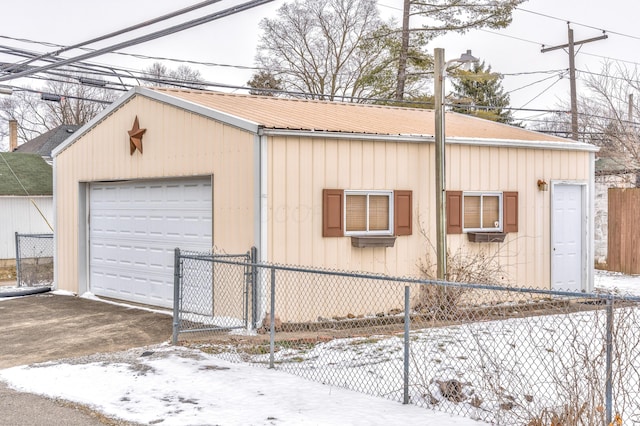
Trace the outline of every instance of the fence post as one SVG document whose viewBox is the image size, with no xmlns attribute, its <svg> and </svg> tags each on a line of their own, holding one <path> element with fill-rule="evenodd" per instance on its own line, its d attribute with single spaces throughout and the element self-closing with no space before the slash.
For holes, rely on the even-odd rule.
<svg viewBox="0 0 640 426">
<path fill-rule="evenodd" d="M 250 261 L 252 265 L 251 274 L 251 287 L 252 285 L 251 294 L 252 301 L 251 306 L 251 311 L 252 325 L 254 329 L 258 328 L 257 320 L 258 305 L 258 269 L 256 264 L 258 260 L 257 248 L 253 245 L 251 248 L 251 259 Z"/>
<path fill-rule="evenodd" d="M 404 391 L 403 400 L 403 404 L 409 404 L 409 362 L 410 342 L 409 338 L 410 326 L 410 287 L 405 285 L 404 300 L 404 380 L 403 387 Z"/>
<path fill-rule="evenodd" d="M 244 326 L 247 331 L 250 331 L 250 327 L 249 325 L 253 323 L 250 318 L 249 305 L 250 301 L 249 301 L 252 290 L 251 286 L 252 280 L 251 274 L 252 272 L 252 268 L 249 264 L 251 263 L 251 249 L 245 253 L 244 258 L 245 265 L 244 268 L 244 302 L 243 314 L 244 320 Z M 212 264 L 212 268 L 214 267 Z"/>
<path fill-rule="evenodd" d="M 271 292 L 270 301 L 270 349 L 269 368 L 274 369 L 274 361 L 275 339 L 275 269 L 271 267 L 271 287 L 270 294 Z"/>
<path fill-rule="evenodd" d="M 605 403 L 606 407 L 605 420 L 605 424 L 608 425 L 612 423 L 612 363 L 613 335 L 613 321 L 614 317 L 613 306 L 613 300 L 609 297 L 606 302 L 606 376 Z"/>
<path fill-rule="evenodd" d="M 179 315 L 180 315 L 179 305 L 181 277 L 180 268 L 180 249 L 176 247 L 174 254 L 174 274 L 173 309 L 173 329 L 172 344 L 177 346 L 178 340 L 178 335 L 179 331 L 180 321 Z"/>
<path fill-rule="evenodd" d="M 19 240 L 19 236 L 18 232 L 15 232 L 15 236 L 16 258 L 16 284 L 19 288 L 21 286 L 20 255 Z"/>
</svg>

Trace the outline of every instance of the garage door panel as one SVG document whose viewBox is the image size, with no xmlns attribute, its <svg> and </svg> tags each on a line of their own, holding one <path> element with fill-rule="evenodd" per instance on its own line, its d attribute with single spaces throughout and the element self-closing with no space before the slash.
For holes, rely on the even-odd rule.
<svg viewBox="0 0 640 426">
<path fill-rule="evenodd" d="M 98 295 L 167 307 L 172 306 L 174 249 L 178 247 L 189 250 L 209 250 L 212 246 L 212 197 L 210 179 L 202 179 L 169 181 L 108 183 L 93 184 L 91 188 L 90 209 L 90 280 L 91 291 Z"/>
</svg>

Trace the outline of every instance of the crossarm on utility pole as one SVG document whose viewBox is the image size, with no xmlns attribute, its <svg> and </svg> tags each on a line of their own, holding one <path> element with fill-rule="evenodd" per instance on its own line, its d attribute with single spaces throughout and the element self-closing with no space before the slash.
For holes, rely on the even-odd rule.
<svg viewBox="0 0 640 426">
<path fill-rule="evenodd" d="M 573 31 L 569 26 L 568 31 L 568 43 L 566 44 L 541 49 L 542 53 L 560 49 L 568 48 L 569 58 L 570 82 L 571 112 L 572 116 L 571 123 L 571 127 L 572 139 L 577 140 L 579 132 L 578 125 L 577 95 L 575 69 L 575 46 L 585 44 L 591 42 L 607 39 L 608 35 L 604 34 L 601 36 L 591 38 L 579 41 L 574 41 Z"/>
</svg>

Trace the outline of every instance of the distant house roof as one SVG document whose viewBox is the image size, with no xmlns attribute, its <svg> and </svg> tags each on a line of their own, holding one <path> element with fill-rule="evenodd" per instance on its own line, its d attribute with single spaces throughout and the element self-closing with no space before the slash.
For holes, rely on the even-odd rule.
<svg viewBox="0 0 640 426">
<path fill-rule="evenodd" d="M 0 153 L 0 196 L 53 195 L 52 167 L 44 161 L 45 160 L 36 154 L 14 153 Z"/>
<path fill-rule="evenodd" d="M 17 147 L 13 152 L 24 153 L 34 153 L 39 155 L 47 160 L 51 158 L 51 152 L 54 149 L 81 127 L 80 125 L 61 125 L 48 131 L 37 137 Z"/>
<path fill-rule="evenodd" d="M 640 167 L 639 163 L 628 156 L 621 155 L 617 156 L 602 156 L 596 159 L 595 164 L 595 176 L 609 175 L 632 174 L 636 174 L 640 173 Z"/>
</svg>

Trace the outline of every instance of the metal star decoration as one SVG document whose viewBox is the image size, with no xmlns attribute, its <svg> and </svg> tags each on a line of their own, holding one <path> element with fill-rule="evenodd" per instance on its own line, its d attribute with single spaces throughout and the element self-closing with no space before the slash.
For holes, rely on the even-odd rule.
<svg viewBox="0 0 640 426">
<path fill-rule="evenodd" d="M 136 149 L 140 151 L 141 155 L 143 153 L 142 138 L 147 129 L 141 129 L 139 125 L 139 121 L 136 115 L 132 129 L 128 131 L 130 143 L 130 155 L 133 155 Z"/>
</svg>

